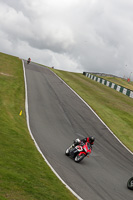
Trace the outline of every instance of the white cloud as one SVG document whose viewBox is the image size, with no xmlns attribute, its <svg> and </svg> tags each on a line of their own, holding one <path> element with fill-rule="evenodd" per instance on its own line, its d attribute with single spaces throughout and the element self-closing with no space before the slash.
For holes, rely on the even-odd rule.
<svg viewBox="0 0 133 200">
<path fill-rule="evenodd" d="M 79 72 L 90 71 L 110 73 L 121 76 L 126 74 L 128 77 L 132 70 L 133 61 L 132 57 L 133 35 L 133 0 L 99 0 L 55 0 L 4 0 L 6 1 L 0 0 L 0 47 L 0 51 L 13 54 L 25 58 L 30 56 L 33 61 L 37 61 L 50 66 L 54 66 L 60 69 Z"/>
</svg>

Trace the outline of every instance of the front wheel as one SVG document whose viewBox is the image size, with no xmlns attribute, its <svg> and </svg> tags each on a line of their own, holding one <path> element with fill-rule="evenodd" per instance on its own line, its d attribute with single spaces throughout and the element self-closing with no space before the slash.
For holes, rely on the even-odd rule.
<svg viewBox="0 0 133 200">
<path fill-rule="evenodd" d="M 127 184 L 127 188 L 131 190 L 133 190 L 133 177 L 132 177 L 128 180 Z"/>
<path fill-rule="evenodd" d="M 83 158 L 87 155 L 83 154 L 79 155 L 79 153 L 75 158 L 75 162 L 79 163 L 82 159 L 83 161 Z"/>
<path fill-rule="evenodd" d="M 65 155 L 69 156 L 69 149 L 66 149 L 65 154 Z"/>
</svg>

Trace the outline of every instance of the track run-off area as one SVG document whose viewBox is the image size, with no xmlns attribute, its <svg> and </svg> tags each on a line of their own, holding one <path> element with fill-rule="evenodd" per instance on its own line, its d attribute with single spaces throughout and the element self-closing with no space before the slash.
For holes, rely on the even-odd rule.
<svg viewBox="0 0 133 200">
<path fill-rule="evenodd" d="M 24 69 L 26 90 L 27 90 L 27 118 L 30 131 L 40 151 L 61 179 L 77 194 L 80 199 L 89 200 L 133 200 L 133 191 L 127 189 L 127 182 L 133 171 L 133 156 L 114 136 L 104 124 L 86 104 L 60 79 L 49 69 L 45 67 L 33 63 L 27 64 L 25 60 L 23 64 Z M 96 138 L 92 152 L 89 158 L 86 157 L 81 163 L 76 163 L 70 158 L 64 155 L 66 148 L 71 145 L 74 139 L 87 137 L 92 135 Z"/>
</svg>

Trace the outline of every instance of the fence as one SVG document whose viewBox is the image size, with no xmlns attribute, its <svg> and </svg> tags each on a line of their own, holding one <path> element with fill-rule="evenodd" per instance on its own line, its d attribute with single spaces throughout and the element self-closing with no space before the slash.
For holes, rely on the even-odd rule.
<svg viewBox="0 0 133 200">
<path fill-rule="evenodd" d="M 108 81 L 104 79 L 91 74 L 87 72 L 83 72 L 83 76 L 84 75 L 87 77 L 92 79 L 93 80 L 98 82 L 111 88 L 114 89 L 119 92 L 123 93 L 125 95 L 130 96 L 128 97 L 133 98 L 133 91 L 127 88 L 125 88 L 122 86 L 116 84 L 112 82 Z"/>
</svg>

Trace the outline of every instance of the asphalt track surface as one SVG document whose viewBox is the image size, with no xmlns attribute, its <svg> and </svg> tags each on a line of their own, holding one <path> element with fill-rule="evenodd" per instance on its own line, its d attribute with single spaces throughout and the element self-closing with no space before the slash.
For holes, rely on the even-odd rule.
<svg viewBox="0 0 133 200">
<path fill-rule="evenodd" d="M 127 189 L 127 182 L 133 171 L 133 155 L 124 148 L 105 126 L 80 98 L 55 75 L 47 68 L 32 63 L 27 65 L 25 61 L 25 70 L 27 83 L 28 99 L 28 106 L 30 129 L 40 149 L 48 161 L 63 180 L 84 200 L 133 200 L 133 191 Z M 93 151 L 89 158 L 86 157 L 81 163 L 76 163 L 70 158 L 65 155 L 65 151 L 75 138 L 82 138 L 90 135 L 95 136 L 96 140 L 93 149 Z"/>
</svg>

